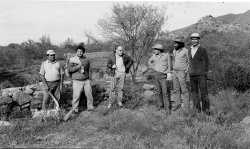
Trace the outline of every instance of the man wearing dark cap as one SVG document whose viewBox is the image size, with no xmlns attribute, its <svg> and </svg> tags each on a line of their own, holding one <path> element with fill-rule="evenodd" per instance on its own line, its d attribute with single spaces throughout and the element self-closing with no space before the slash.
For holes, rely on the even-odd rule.
<svg viewBox="0 0 250 149">
<path fill-rule="evenodd" d="M 85 48 L 82 46 L 78 46 L 76 49 L 76 56 L 70 58 L 69 63 L 69 68 L 68 68 L 70 73 L 73 81 L 73 94 L 72 107 L 71 111 L 74 111 L 76 115 L 79 112 L 78 109 L 79 104 L 80 96 L 83 90 L 87 98 L 87 109 L 88 111 L 93 110 L 93 100 L 91 84 L 90 85 L 91 75 L 90 60 L 84 55 L 85 51 Z M 64 116 L 66 117 L 63 119 L 67 120 L 71 114 L 71 112 Z"/>
<path fill-rule="evenodd" d="M 168 95 L 167 88 L 167 76 L 170 75 L 171 67 L 171 59 L 169 54 L 167 53 L 163 53 L 164 50 L 162 45 L 161 44 L 157 44 L 151 48 L 155 49 L 154 50 L 154 53 L 152 57 L 148 60 L 149 67 L 153 68 L 155 71 L 155 93 L 158 103 L 158 110 L 162 109 L 163 107 L 166 111 L 166 115 L 168 115 L 171 113 L 170 108 L 170 99 Z"/>
<path fill-rule="evenodd" d="M 182 37 L 177 37 L 179 38 L 174 39 L 174 47 L 175 49 L 173 51 L 174 60 L 173 67 L 173 85 L 174 91 L 173 96 L 175 103 L 175 104 L 172 109 L 174 111 L 181 107 L 181 95 L 182 93 L 183 102 L 185 111 L 188 112 L 190 106 L 189 99 L 189 94 L 187 84 L 187 75 L 189 67 L 189 62 L 188 51 L 189 50 L 184 47 L 184 42 Z"/>
<path fill-rule="evenodd" d="M 191 48 L 189 50 L 189 62 L 190 60 L 189 67 L 190 80 L 191 88 L 191 97 L 193 101 L 195 109 L 196 108 L 200 113 L 202 109 L 202 111 L 207 114 L 210 114 L 210 103 L 208 98 L 207 81 L 207 74 L 209 70 L 209 60 L 207 52 L 207 50 L 199 44 L 200 36 L 198 33 L 193 33 L 191 36 L 191 40 L 192 44 Z M 200 104 L 199 95 L 199 94 L 200 89 L 202 107 Z"/>
</svg>

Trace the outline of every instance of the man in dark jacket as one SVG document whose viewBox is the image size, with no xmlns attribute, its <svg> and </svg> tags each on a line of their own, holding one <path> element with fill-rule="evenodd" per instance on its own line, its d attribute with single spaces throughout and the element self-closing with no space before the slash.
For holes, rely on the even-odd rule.
<svg viewBox="0 0 250 149">
<path fill-rule="evenodd" d="M 207 52 L 207 50 L 199 44 L 200 37 L 198 33 L 193 33 L 191 36 L 191 40 L 192 44 L 191 48 L 189 50 L 189 72 L 190 76 L 191 92 L 191 99 L 193 100 L 194 106 L 199 112 L 203 111 L 204 113 L 209 114 L 210 108 L 210 103 L 208 98 L 207 81 L 207 74 L 209 70 L 209 60 Z M 201 108 L 198 92 L 200 88 L 200 90 L 202 107 Z"/>
<path fill-rule="evenodd" d="M 126 74 L 127 73 L 128 73 L 130 68 L 133 64 L 133 59 L 127 55 L 123 53 L 123 48 L 122 46 L 118 46 L 116 49 L 115 53 L 110 55 L 107 62 L 107 66 L 111 71 L 111 88 L 109 101 L 108 108 L 110 108 L 115 99 L 115 97 L 117 101 L 119 105 L 119 106 L 123 106 L 122 101 L 123 95 L 123 91 Z M 116 96 L 116 89 L 117 91 L 118 95 L 117 99 Z"/>
</svg>

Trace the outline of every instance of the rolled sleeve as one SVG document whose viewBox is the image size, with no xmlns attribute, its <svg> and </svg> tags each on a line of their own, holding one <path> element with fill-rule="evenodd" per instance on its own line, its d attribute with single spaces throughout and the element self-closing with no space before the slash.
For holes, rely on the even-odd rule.
<svg viewBox="0 0 250 149">
<path fill-rule="evenodd" d="M 44 62 L 43 62 L 41 66 L 39 74 L 41 75 L 45 75 Z"/>
</svg>

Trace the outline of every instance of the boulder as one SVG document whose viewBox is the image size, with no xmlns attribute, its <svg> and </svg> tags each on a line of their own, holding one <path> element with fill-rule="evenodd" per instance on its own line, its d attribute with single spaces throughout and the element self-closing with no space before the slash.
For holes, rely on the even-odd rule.
<svg viewBox="0 0 250 149">
<path fill-rule="evenodd" d="M 143 87 L 144 89 L 149 90 L 153 90 L 154 89 L 154 85 L 146 84 L 144 84 Z"/>
<path fill-rule="evenodd" d="M 149 99 L 153 97 L 154 93 L 154 92 L 150 90 L 147 90 L 143 93 L 143 97 L 147 99 Z"/>
<path fill-rule="evenodd" d="M 43 91 L 36 91 L 33 93 L 33 97 L 36 98 L 43 98 L 44 94 Z"/>
<path fill-rule="evenodd" d="M 244 118 L 240 123 L 245 125 L 249 125 L 250 123 L 250 116 L 248 116 Z"/>
<path fill-rule="evenodd" d="M 1 97 L 0 98 L 0 105 L 6 105 L 12 103 L 13 99 L 8 96 L 3 96 Z"/>
<path fill-rule="evenodd" d="M 24 92 L 25 93 L 31 95 L 34 93 L 34 90 L 26 86 Z"/>
<path fill-rule="evenodd" d="M 15 92 L 13 95 L 13 101 L 15 101 L 20 105 L 22 105 L 29 102 L 34 98 L 28 94 L 25 93 L 21 91 L 17 91 L 19 92 Z"/>
<path fill-rule="evenodd" d="M 10 88 L 2 89 L 2 96 L 11 96 L 16 92 L 24 89 L 21 87 L 13 87 L 15 88 Z"/>
</svg>

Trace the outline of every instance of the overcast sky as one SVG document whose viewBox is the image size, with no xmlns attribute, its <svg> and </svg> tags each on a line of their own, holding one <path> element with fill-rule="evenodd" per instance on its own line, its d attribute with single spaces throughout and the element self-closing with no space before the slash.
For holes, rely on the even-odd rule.
<svg viewBox="0 0 250 149">
<path fill-rule="evenodd" d="M 44 35 L 49 35 L 53 44 L 58 45 L 63 42 L 68 38 L 72 39 L 77 43 L 82 42 L 86 42 L 85 31 L 89 32 L 95 36 L 100 37 L 97 27 L 97 23 L 99 19 L 103 18 L 106 14 L 110 14 L 113 3 L 126 3 L 126 1 L 58 1 L 28 1 L 0 0 L 0 45 L 5 46 L 11 43 L 17 43 L 19 44 L 30 39 L 37 41 Z M 146 2 L 155 6 L 167 5 L 167 10 L 166 14 L 169 18 L 168 21 L 164 29 L 170 31 L 188 26 L 197 22 L 202 17 L 209 15 L 216 17 L 230 13 L 239 14 L 250 10 L 250 2 L 185 2 L 151 1 Z M 129 2 L 140 4 L 145 3 L 145 1 Z"/>
</svg>

